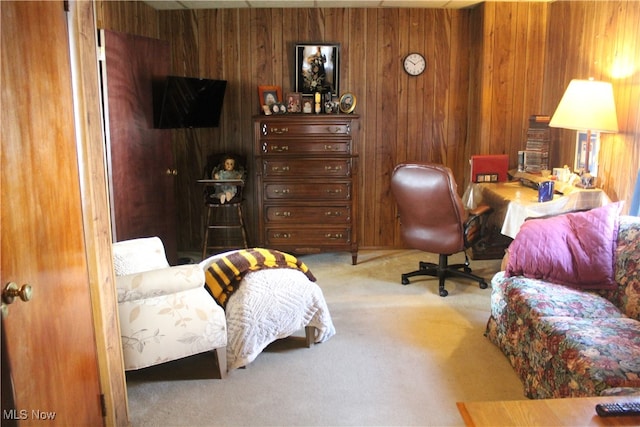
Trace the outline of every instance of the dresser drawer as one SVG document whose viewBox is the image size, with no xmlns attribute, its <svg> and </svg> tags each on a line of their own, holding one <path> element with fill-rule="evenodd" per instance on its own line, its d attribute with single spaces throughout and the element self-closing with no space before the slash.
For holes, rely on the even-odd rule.
<svg viewBox="0 0 640 427">
<path fill-rule="evenodd" d="M 274 228 L 266 227 L 266 241 L 267 245 L 280 246 L 288 246 L 300 244 L 296 242 L 303 242 L 307 246 L 326 246 L 345 245 L 351 243 L 351 229 L 342 227 L 330 228 Z"/>
<path fill-rule="evenodd" d="M 352 158 L 340 159 L 279 159 L 262 159 L 262 173 L 265 178 L 279 177 L 288 178 L 305 178 L 314 177 L 312 178 L 324 177 L 347 178 L 351 176 L 352 166 Z"/>
<path fill-rule="evenodd" d="M 295 122 L 290 120 L 285 121 L 269 120 L 260 121 L 259 128 L 260 133 L 263 138 L 279 138 L 285 136 L 312 136 L 316 137 L 327 136 L 339 136 L 350 135 L 352 131 L 350 122 L 338 119 L 331 120 L 330 118 L 320 123 L 301 120 Z"/>
<path fill-rule="evenodd" d="M 267 206 L 265 209 L 266 222 L 270 224 L 300 224 L 304 223 L 315 224 L 349 224 L 351 220 L 351 210 L 349 205 L 339 205 L 335 206 Z"/>
<path fill-rule="evenodd" d="M 311 140 L 307 139 L 283 140 L 261 140 L 259 150 L 265 155 L 287 155 L 304 154 L 311 155 L 318 154 L 347 155 L 351 153 L 352 147 L 352 140 L 342 138 L 341 140 L 321 139 L 317 139 Z"/>
<path fill-rule="evenodd" d="M 351 200 L 351 182 L 302 182 L 290 183 L 274 182 L 274 183 L 264 183 L 264 196 L 265 200 L 307 200 L 311 201 L 324 200 Z"/>
</svg>

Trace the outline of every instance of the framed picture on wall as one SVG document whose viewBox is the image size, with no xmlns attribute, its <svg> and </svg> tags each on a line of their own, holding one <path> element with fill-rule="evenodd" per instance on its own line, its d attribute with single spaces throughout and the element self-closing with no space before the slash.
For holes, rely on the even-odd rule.
<svg viewBox="0 0 640 427">
<path fill-rule="evenodd" d="M 297 43 L 295 46 L 295 90 L 305 95 L 310 95 L 316 92 L 321 91 L 329 90 L 333 96 L 338 96 L 339 90 L 339 67 L 340 45 L 336 43 Z"/>
<path fill-rule="evenodd" d="M 586 150 L 587 132 L 577 132 L 576 151 L 574 163 L 574 170 L 579 171 L 585 168 L 585 163 L 587 148 Z M 598 172 L 598 157 L 600 142 L 600 136 L 599 132 L 591 132 L 591 145 L 589 151 L 589 171 L 592 176 L 597 176 Z"/>
</svg>

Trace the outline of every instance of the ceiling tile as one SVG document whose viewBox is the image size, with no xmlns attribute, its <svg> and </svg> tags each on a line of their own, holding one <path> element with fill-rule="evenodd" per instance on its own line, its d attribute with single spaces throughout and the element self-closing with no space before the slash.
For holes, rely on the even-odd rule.
<svg viewBox="0 0 640 427">
<path fill-rule="evenodd" d="M 173 1 L 167 0 L 146 0 L 145 3 L 158 10 L 195 9 L 238 8 L 297 8 L 322 7 L 333 8 L 369 8 L 382 7 L 391 8 L 395 7 L 404 8 L 466 8 L 482 2 L 484 0 L 177 0 Z"/>
</svg>

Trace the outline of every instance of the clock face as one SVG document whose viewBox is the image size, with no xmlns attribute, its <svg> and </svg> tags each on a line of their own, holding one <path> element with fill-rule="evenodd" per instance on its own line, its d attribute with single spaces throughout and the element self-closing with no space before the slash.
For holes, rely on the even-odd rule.
<svg viewBox="0 0 640 427">
<path fill-rule="evenodd" d="M 403 63 L 405 71 L 410 75 L 415 76 L 422 74 L 426 68 L 426 61 L 424 57 L 418 53 L 411 53 L 405 58 Z"/>
</svg>

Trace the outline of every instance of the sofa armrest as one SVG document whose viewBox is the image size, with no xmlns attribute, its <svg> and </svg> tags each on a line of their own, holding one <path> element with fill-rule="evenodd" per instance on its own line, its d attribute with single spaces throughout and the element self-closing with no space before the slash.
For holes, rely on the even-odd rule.
<svg viewBox="0 0 640 427">
<path fill-rule="evenodd" d="M 175 293 L 186 290 L 204 286 L 205 279 L 203 270 L 196 264 L 188 264 L 126 275 L 116 277 L 116 285 L 118 296 L 118 302 L 133 301 L 164 295 Z"/>
</svg>

